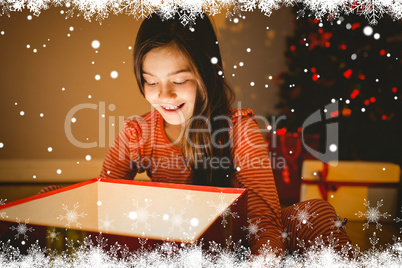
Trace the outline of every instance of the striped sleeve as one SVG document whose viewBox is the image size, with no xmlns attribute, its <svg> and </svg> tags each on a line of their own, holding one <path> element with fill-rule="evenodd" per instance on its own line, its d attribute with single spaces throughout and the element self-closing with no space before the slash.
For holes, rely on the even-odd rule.
<svg viewBox="0 0 402 268">
<path fill-rule="evenodd" d="M 100 175 L 101 178 L 124 179 L 133 180 L 139 168 L 133 163 L 139 159 L 133 159 L 133 155 L 135 158 L 139 158 L 139 150 L 138 146 L 133 146 L 132 143 L 139 144 L 139 138 L 140 134 L 138 130 L 138 126 L 135 122 L 128 120 L 125 121 L 125 127 L 119 132 L 119 136 L 115 140 L 109 150 L 103 163 L 102 169 Z"/>
<path fill-rule="evenodd" d="M 249 244 L 253 254 L 258 254 L 259 249 L 265 244 L 282 253 L 285 246 L 282 242 L 281 237 L 283 230 L 281 216 L 281 209 L 269 158 L 268 149 L 256 122 L 253 118 L 253 111 L 243 109 L 235 113 L 232 118 L 233 122 L 233 135 L 235 148 L 234 155 L 236 170 L 233 182 L 233 186 L 240 187 L 248 189 L 248 228 Z"/>
</svg>

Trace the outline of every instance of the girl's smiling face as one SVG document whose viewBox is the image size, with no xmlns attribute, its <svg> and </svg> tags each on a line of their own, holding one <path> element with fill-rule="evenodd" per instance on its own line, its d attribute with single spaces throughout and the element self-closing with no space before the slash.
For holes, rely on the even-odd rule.
<svg viewBox="0 0 402 268">
<path fill-rule="evenodd" d="M 195 73 L 191 70 L 189 61 L 179 49 L 175 45 L 165 46 L 166 47 L 155 48 L 151 50 L 145 55 L 142 66 L 143 83 L 144 95 L 148 102 L 159 111 L 167 123 L 173 125 L 186 124 L 193 114 L 196 98 L 198 85 Z"/>
</svg>

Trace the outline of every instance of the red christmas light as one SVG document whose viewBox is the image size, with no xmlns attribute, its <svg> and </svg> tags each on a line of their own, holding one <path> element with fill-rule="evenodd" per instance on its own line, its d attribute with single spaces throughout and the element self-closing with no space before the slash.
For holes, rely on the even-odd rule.
<svg viewBox="0 0 402 268">
<path fill-rule="evenodd" d="M 312 67 L 311 70 L 312 73 L 316 73 L 316 68 L 314 67 Z"/>
<path fill-rule="evenodd" d="M 376 100 L 376 98 L 375 97 L 371 97 L 370 100 L 370 102 L 374 103 Z"/>
<path fill-rule="evenodd" d="M 354 99 L 358 96 L 356 95 L 359 95 L 359 90 L 358 89 L 354 89 L 350 96 L 351 96 L 352 99 Z"/>
<path fill-rule="evenodd" d="M 362 80 L 365 80 L 365 75 L 361 74 L 363 75 L 361 75 L 358 77 Z"/>
<path fill-rule="evenodd" d="M 296 49 L 295 45 L 291 45 L 290 48 L 291 51 L 294 51 Z"/>
<path fill-rule="evenodd" d="M 325 31 L 321 28 L 319 28 L 318 32 L 321 34 L 325 33 L 323 32 Z"/>
<path fill-rule="evenodd" d="M 397 88 L 395 87 L 393 87 L 392 90 L 393 93 L 397 93 Z"/>
<path fill-rule="evenodd" d="M 325 47 L 330 47 L 330 42 L 326 42 L 325 45 Z"/>
<path fill-rule="evenodd" d="M 370 103 L 370 101 L 369 100 L 365 100 L 364 103 L 367 107 Z"/>
<path fill-rule="evenodd" d="M 381 51 L 380 49 L 380 55 L 382 55 L 382 56 L 386 54 L 386 52 L 383 48 Z"/>
<path fill-rule="evenodd" d="M 314 74 L 312 78 L 313 81 L 317 81 L 318 79 L 318 74 Z"/>
<path fill-rule="evenodd" d="M 282 172 L 282 177 L 285 183 L 288 184 L 290 183 L 289 172 L 288 167 L 289 166 L 285 165 L 284 170 Z"/>
<path fill-rule="evenodd" d="M 352 30 L 354 30 L 360 27 L 360 23 L 356 23 L 352 24 Z"/>
<path fill-rule="evenodd" d="M 285 128 L 281 128 L 276 130 L 276 134 L 281 135 L 285 134 L 286 133 L 286 129 Z"/>
<path fill-rule="evenodd" d="M 302 128 L 300 127 L 296 130 L 301 133 L 302 132 Z"/>
<path fill-rule="evenodd" d="M 349 69 L 345 71 L 344 74 L 345 78 L 350 79 L 350 78 L 352 74 L 352 70 L 350 69 Z"/>
<path fill-rule="evenodd" d="M 339 111 L 337 110 L 338 111 L 331 112 L 330 116 L 333 118 L 337 117 L 338 115 L 339 117 Z"/>
<path fill-rule="evenodd" d="M 382 115 L 382 120 L 387 120 L 387 116 L 386 115 Z"/>
<path fill-rule="evenodd" d="M 342 45 L 339 45 L 339 48 L 343 50 L 346 50 L 347 48 L 348 47 L 344 44 L 340 44 Z"/>
<path fill-rule="evenodd" d="M 347 108 L 344 108 L 342 111 L 342 115 L 346 117 L 350 116 L 351 114 L 351 109 Z"/>
<path fill-rule="evenodd" d="M 319 20 L 315 18 L 313 22 L 316 23 L 320 22 L 319 21 Z"/>
</svg>

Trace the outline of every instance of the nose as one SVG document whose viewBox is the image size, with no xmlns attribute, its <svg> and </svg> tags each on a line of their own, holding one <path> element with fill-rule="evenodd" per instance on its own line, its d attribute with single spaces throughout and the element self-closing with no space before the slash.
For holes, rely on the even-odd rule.
<svg viewBox="0 0 402 268">
<path fill-rule="evenodd" d="M 177 97 L 177 95 L 173 87 L 169 86 L 170 85 L 166 85 L 161 87 L 159 93 L 158 92 L 158 97 L 161 101 L 161 102 L 165 103 L 169 103 L 170 102 Z"/>
</svg>

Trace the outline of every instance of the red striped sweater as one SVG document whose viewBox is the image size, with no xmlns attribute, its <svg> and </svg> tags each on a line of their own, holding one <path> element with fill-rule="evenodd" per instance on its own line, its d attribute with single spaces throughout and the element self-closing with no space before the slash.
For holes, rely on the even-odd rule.
<svg viewBox="0 0 402 268">
<path fill-rule="evenodd" d="M 234 139 L 234 152 L 237 169 L 231 179 L 231 185 L 236 188 L 248 188 L 248 220 L 250 224 L 258 224 L 258 229 L 249 230 L 250 237 L 248 241 L 253 254 L 257 254 L 260 247 L 268 242 L 275 249 L 284 249 L 284 245 L 281 240 L 281 234 L 283 230 L 281 218 L 281 210 L 272 171 L 269 160 L 267 147 L 256 122 L 251 109 L 235 109 L 231 119 L 233 124 L 230 132 Z M 121 131 L 111 147 L 104 162 L 100 177 L 120 179 L 133 179 L 137 172 L 146 172 L 152 181 L 185 184 L 191 184 L 191 173 L 184 163 L 180 148 L 172 144 L 165 135 L 163 117 L 156 110 L 141 117 L 125 121 L 125 128 Z"/>
</svg>

